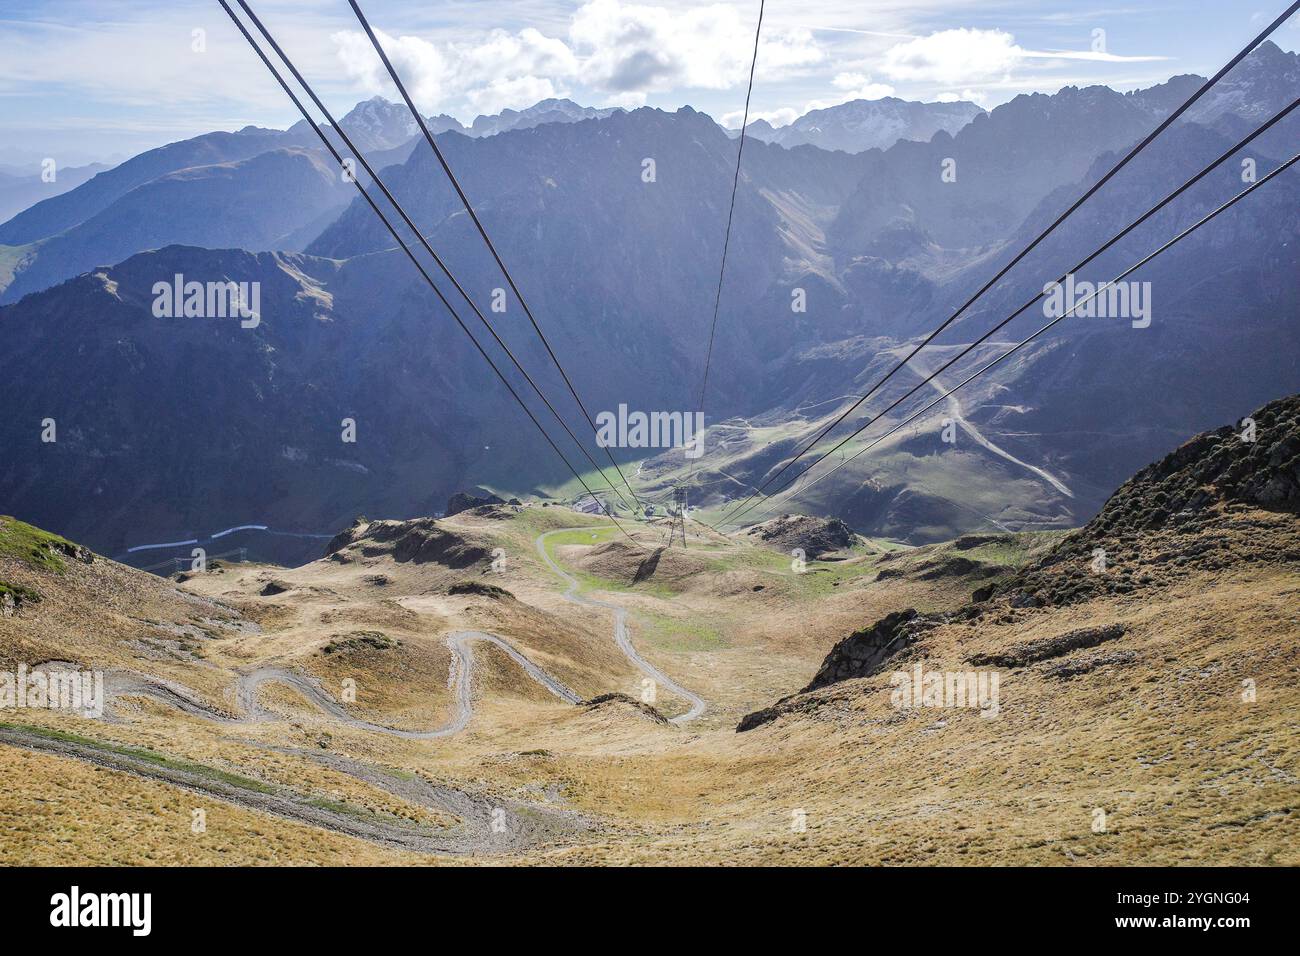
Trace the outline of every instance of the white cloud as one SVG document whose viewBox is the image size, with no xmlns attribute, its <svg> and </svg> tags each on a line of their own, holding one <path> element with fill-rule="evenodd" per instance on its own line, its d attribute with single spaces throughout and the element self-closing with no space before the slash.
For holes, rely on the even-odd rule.
<svg viewBox="0 0 1300 956">
<path fill-rule="evenodd" d="M 484 75 L 502 79 L 512 74 L 547 76 L 553 78 L 573 77 L 578 71 L 579 65 L 571 50 L 562 40 L 547 37 L 534 28 L 526 28 L 517 34 L 510 34 L 502 30 L 493 30 L 485 41 L 474 44 L 453 45 L 460 67 L 467 68 L 475 75 Z"/>
<path fill-rule="evenodd" d="M 414 36 L 392 37 L 380 31 L 376 33 L 419 108 L 432 113 L 465 107 L 477 112 L 497 112 L 504 108 L 524 108 L 546 98 L 563 95 L 556 84 L 578 72 L 578 64 L 566 44 L 529 28 L 514 34 L 495 29 L 476 42 L 435 44 Z M 388 92 L 390 83 L 386 70 L 366 36 L 358 31 L 340 31 L 332 35 L 339 59 L 348 75 L 369 93 Z"/>
<path fill-rule="evenodd" d="M 469 91 L 466 95 L 467 102 L 479 113 L 493 114 L 507 108 L 522 109 L 533 105 L 542 100 L 564 95 L 563 91 L 557 90 L 550 79 L 530 76 L 493 80 L 488 86 Z"/>
<path fill-rule="evenodd" d="M 715 114 L 739 107 L 748 73 L 757 5 L 734 0 L 488 0 L 429 7 L 414 0 L 392 0 L 380 21 L 391 32 L 386 41 L 424 112 L 449 112 L 468 122 L 478 111 L 527 106 L 533 97 L 568 94 L 584 103 L 625 106 L 691 104 Z M 18 142 L 44 156 L 59 143 L 76 143 L 99 156 L 112 151 L 131 152 L 216 128 L 234 129 L 250 123 L 283 128 L 299 118 L 217 4 L 181 5 L 154 0 L 105 5 L 101 0 L 63 0 L 39 6 L 41 15 L 0 16 L 0 98 L 0 152 Z M 1080 51 L 1029 49 L 1016 42 L 1014 24 L 1027 44 L 1042 13 L 1016 14 L 1029 0 L 1004 5 L 1004 30 L 955 30 L 919 38 L 916 26 L 988 14 L 987 0 L 872 0 L 870 31 L 856 29 L 862 0 L 803 0 L 801 4 L 768 6 L 755 78 L 756 117 L 784 123 L 809 98 L 813 107 L 892 92 L 910 99 L 947 94 L 992 105 L 1017 92 L 1096 82 L 1122 88 L 1161 82 L 1169 76 L 1164 68 L 1118 73 L 1111 65 L 1157 59 L 1088 51 L 1087 30 L 1078 30 Z M 362 95 L 395 96 L 387 77 L 346 4 L 316 0 L 275 1 L 264 12 L 269 26 L 325 100 L 341 115 Z M 207 30 L 206 53 L 191 49 L 194 29 Z M 1123 33 L 1129 43 L 1156 36 L 1136 29 Z"/>
<path fill-rule="evenodd" d="M 444 94 L 443 84 L 448 72 L 447 62 L 437 47 L 419 38 L 406 36 L 394 38 L 378 30 L 377 35 L 417 104 L 427 109 L 441 100 Z M 337 49 L 338 57 L 347 75 L 354 80 L 368 93 L 387 92 L 390 83 L 382 63 L 364 33 L 357 31 L 339 31 L 330 36 Z"/>
<path fill-rule="evenodd" d="M 663 7 L 624 3 L 619 0 L 593 0 L 576 11 L 568 32 L 573 51 L 582 61 L 581 76 L 586 85 L 612 92 L 654 92 L 678 88 L 726 89 L 747 81 L 753 54 L 754 23 L 731 6 L 720 4 L 675 11 Z M 764 31 L 757 58 L 765 80 L 776 79 L 792 69 L 816 64 L 825 57 L 807 29 L 796 28 L 779 31 Z"/>
<path fill-rule="evenodd" d="M 395 37 L 376 31 L 421 109 L 432 112 L 496 111 L 503 107 L 524 107 L 559 92 L 566 83 L 575 82 L 608 97 L 609 104 L 630 107 L 644 105 L 648 94 L 682 88 L 727 89 L 747 82 L 753 51 L 754 24 L 729 5 L 718 4 L 681 11 L 614 0 L 591 0 L 573 13 L 565 39 L 547 36 L 532 27 L 515 33 L 497 29 L 474 41 L 435 43 L 413 36 Z M 759 67 L 769 83 L 797 69 L 820 62 L 825 55 L 806 29 L 766 30 L 759 47 Z M 387 73 L 362 32 L 347 29 L 332 36 L 346 75 L 370 94 L 389 91 Z"/>
<path fill-rule="evenodd" d="M 962 28 L 942 31 L 894 45 L 885 52 L 880 70 L 895 81 L 924 81 L 955 85 L 1006 78 L 1015 67 L 1030 59 L 1085 60 L 1099 62 L 1148 62 L 1165 58 L 1148 56 L 1121 56 L 1099 51 L 1041 51 L 1025 49 L 1016 44 L 1014 36 L 1004 31 Z"/>
<path fill-rule="evenodd" d="M 969 89 L 965 89 L 960 94 L 953 92 L 947 92 L 939 94 L 935 97 L 935 101 L 943 103 L 966 102 L 971 102 L 983 107 L 988 100 L 988 95 L 984 93 L 979 92 Z"/>
<path fill-rule="evenodd" d="M 834 85 L 845 91 L 843 101 L 858 99 L 867 100 L 873 100 L 895 95 L 896 89 L 892 85 L 872 82 L 869 77 L 863 77 L 860 83 L 848 87 L 840 85 L 838 76 Z"/>
<path fill-rule="evenodd" d="M 1020 61 L 1020 52 L 1011 34 L 998 30 L 962 29 L 943 31 L 892 46 L 885 55 L 880 69 L 890 78 L 901 81 L 930 81 L 948 84 L 958 84 L 1005 75 Z"/>
<path fill-rule="evenodd" d="M 870 83 L 872 78 L 864 74 L 851 72 L 843 72 L 836 75 L 832 81 L 832 85 L 839 89 L 849 89 L 858 88 Z"/>
</svg>

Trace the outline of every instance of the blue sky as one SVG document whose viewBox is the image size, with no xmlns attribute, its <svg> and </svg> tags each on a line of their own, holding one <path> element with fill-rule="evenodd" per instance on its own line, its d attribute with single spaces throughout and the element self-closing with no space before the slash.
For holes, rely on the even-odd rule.
<svg viewBox="0 0 1300 956">
<path fill-rule="evenodd" d="M 817 106 L 890 94 L 921 100 L 968 98 L 989 108 L 1022 93 L 1100 82 L 1121 89 L 1152 85 L 1178 73 L 1211 73 L 1285 7 L 1283 0 L 1094 0 L 768 0 L 752 110 L 778 124 Z M 758 3 L 603 0 L 364 0 L 361 5 L 384 36 L 424 110 L 469 120 L 479 113 L 522 107 L 548 96 L 567 96 L 587 105 L 693 106 L 735 126 L 739 118 Z M 120 157 L 206 131 L 254 125 L 284 128 L 298 117 L 214 0 L 0 0 L 0 164 L 55 156 L 65 165 Z M 345 0 L 261 0 L 252 4 L 331 105 L 340 112 L 376 93 L 392 96 Z M 1274 37 L 1287 50 L 1300 48 L 1300 17 Z"/>
</svg>

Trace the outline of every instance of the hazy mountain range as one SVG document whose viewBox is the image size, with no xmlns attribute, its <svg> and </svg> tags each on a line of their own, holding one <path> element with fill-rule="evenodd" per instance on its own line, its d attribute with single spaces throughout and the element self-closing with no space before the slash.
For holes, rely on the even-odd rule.
<svg viewBox="0 0 1300 956">
<path fill-rule="evenodd" d="M 25 209 L 47 198 L 52 198 L 80 185 L 99 173 L 111 168 L 108 164 L 96 163 L 60 169 L 55 167 L 52 179 L 43 173 L 42 163 L 34 162 L 29 164 L 0 166 L 0 221 L 5 221 Z"/>
<path fill-rule="evenodd" d="M 905 101 L 891 96 L 875 100 L 855 100 L 832 107 L 810 111 L 786 126 L 774 128 L 765 120 L 757 120 L 747 128 L 750 136 L 783 146 L 814 145 L 824 149 L 860 152 L 875 148 L 885 149 L 902 139 L 927 141 L 940 130 L 954 134 L 983 111 L 978 105 L 967 102 L 941 103 L 924 103 Z"/>
<path fill-rule="evenodd" d="M 0 496 L 6 510 L 113 555 L 140 541 L 166 541 L 255 520 L 283 530 L 333 532 L 357 513 L 400 517 L 436 512 L 450 493 L 473 484 L 522 495 L 556 488 L 566 474 L 303 123 L 290 129 L 208 134 L 139 155 L 0 224 L 0 321 L 9 367 L 28 371 L 5 379 Z M 712 431 L 697 476 L 703 503 L 742 494 L 956 306 L 1203 81 L 1182 77 L 1125 95 L 1101 86 L 1022 96 L 987 113 L 967 104 L 850 103 L 809 115 L 746 146 L 706 409 Z M 988 523 L 1012 527 L 1075 526 L 1093 515 L 1112 486 L 1182 437 L 1300 387 L 1297 275 L 1300 185 L 1289 172 L 1134 278 L 1152 282 L 1152 326 L 1096 318 L 1065 322 L 944 412 L 961 431 L 955 444 L 939 441 L 937 419 L 820 484 L 807 504 L 873 533 L 930 541 Z M 432 119 L 442 146 L 590 409 L 686 410 L 696 404 L 737 145 L 712 119 L 693 110 L 596 111 L 549 101 L 464 128 L 446 116 Z M 917 360 L 931 369 L 1296 95 L 1299 58 L 1268 43 Z M 502 280 L 405 111 L 371 99 L 341 120 L 475 299 L 551 396 L 565 394 L 517 303 L 487 311 Z M 228 319 L 155 319 L 153 286 L 178 274 L 200 281 L 260 282 L 260 323 L 252 329 Z M 1107 279 L 1244 186 L 1236 159 L 1097 263 L 1087 277 Z M 1249 149 L 1261 176 L 1295 149 L 1293 116 Z M 680 455 L 645 461 L 641 482 L 662 489 L 681 465 Z M 906 372 L 861 411 L 876 412 L 919 379 Z M 1004 346 L 1044 322 L 1034 309 L 994 339 Z M 943 378 L 947 384 L 997 353 L 989 349 Z M 342 419 L 356 420 L 357 442 L 340 441 Z M 41 442 L 43 420 L 58 422 L 58 441 Z"/>
</svg>

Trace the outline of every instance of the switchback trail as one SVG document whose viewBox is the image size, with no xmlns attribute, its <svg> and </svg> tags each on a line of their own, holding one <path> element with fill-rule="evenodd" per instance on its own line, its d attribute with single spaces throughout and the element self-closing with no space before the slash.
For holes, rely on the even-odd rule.
<svg viewBox="0 0 1300 956">
<path fill-rule="evenodd" d="M 317 762 L 418 805 L 456 815 L 459 823 L 445 831 L 436 831 L 385 814 L 364 813 L 250 779 L 132 748 L 47 732 L 39 728 L 0 724 L 0 743 L 74 759 L 177 786 L 246 808 L 400 849 L 436 853 L 477 853 L 514 851 L 537 842 L 570 836 L 589 828 L 589 824 L 574 813 L 543 806 L 493 798 L 434 783 L 414 775 L 399 775 L 334 752 L 272 748 Z M 199 718 L 231 725 L 284 720 L 258 704 L 258 689 L 271 682 L 289 686 L 334 720 L 362 730 L 409 739 L 432 739 L 450 736 L 466 728 L 472 716 L 473 642 L 484 641 L 500 647 L 533 679 L 559 698 L 575 705 L 582 698 L 499 636 L 479 631 L 455 631 L 446 638 L 453 655 L 449 675 L 454 707 L 451 719 L 441 727 L 421 732 L 392 728 L 353 717 L 317 680 L 300 671 L 267 666 L 239 676 L 235 687 L 240 715 L 213 706 L 191 689 L 175 681 L 127 670 L 104 671 L 104 713 L 112 716 L 114 703 L 124 697 L 147 697 Z M 52 660 L 39 666 L 43 670 L 76 670 L 76 665 Z"/>
<path fill-rule="evenodd" d="M 603 608 L 614 612 L 614 639 L 619 648 L 636 667 L 660 685 L 689 702 L 691 708 L 685 713 L 670 719 L 671 724 L 685 724 L 699 717 L 706 709 L 706 702 L 697 695 L 678 684 L 639 654 L 631 641 L 626 622 L 627 611 L 619 605 L 584 596 L 578 593 L 579 582 L 564 570 L 551 556 L 546 548 L 546 539 L 555 534 L 576 531 L 591 531 L 590 527 L 557 529 L 539 535 L 535 543 L 538 553 L 547 566 L 568 585 L 563 597 L 572 603 Z"/>
<path fill-rule="evenodd" d="M 272 747 L 323 765 L 417 805 L 454 815 L 459 822 L 442 831 L 383 813 L 373 812 L 146 750 L 30 727 L 0 723 L 0 744 L 77 760 L 174 786 L 234 805 L 397 849 L 428 853 L 475 854 L 516 852 L 538 843 L 567 841 L 591 829 L 591 822 L 572 811 L 465 791 L 409 774 L 401 774 L 334 752 Z M 446 641 L 453 654 L 447 681 L 453 692 L 452 715 L 444 725 L 424 731 L 389 727 L 354 717 L 318 680 L 299 670 L 267 665 L 237 676 L 235 687 L 236 714 L 213 705 L 191 688 L 172 680 L 127 669 L 104 671 L 104 714 L 111 718 L 122 697 L 147 697 L 194 717 L 232 726 L 286 720 L 259 704 L 259 689 L 273 683 L 290 687 L 323 713 L 343 725 L 378 734 L 414 740 L 444 738 L 465 730 L 473 716 L 473 643 L 481 641 L 496 645 L 515 661 L 528 676 L 561 700 L 577 705 L 583 699 L 497 634 L 466 630 L 448 633 Z M 678 725 L 697 718 L 705 709 L 705 701 L 681 687 L 640 656 L 629 638 L 624 608 L 577 594 L 577 581 L 550 558 L 541 535 L 536 543 L 546 565 L 570 586 L 563 597 L 574 603 L 607 608 L 615 613 L 614 641 L 641 671 L 692 704 L 688 712 L 673 719 Z M 74 664 L 49 660 L 40 669 L 77 670 Z"/>
<path fill-rule="evenodd" d="M 393 728 L 356 718 L 314 678 L 300 671 L 271 666 L 261 667 L 237 678 L 236 693 L 240 715 L 233 714 L 208 705 L 195 692 L 176 682 L 128 670 L 109 670 L 104 673 L 106 711 L 110 711 L 116 698 L 128 696 L 146 696 L 199 718 L 232 723 L 283 720 L 279 716 L 261 707 L 258 701 L 258 690 L 267 683 L 278 683 L 291 687 L 321 711 L 341 723 L 361 730 L 409 739 L 435 739 L 450 736 L 465 729 L 473 716 L 472 675 L 474 660 L 471 644 L 480 640 L 498 646 L 517 663 L 528 676 L 560 699 L 573 704 L 581 702 L 580 696 L 532 662 L 512 645 L 497 635 L 479 631 L 455 631 L 447 636 L 446 642 L 453 654 L 449 675 L 449 685 L 453 691 L 453 712 L 449 721 L 440 727 L 422 731 Z M 41 666 L 53 667 L 55 662 Z"/>
</svg>

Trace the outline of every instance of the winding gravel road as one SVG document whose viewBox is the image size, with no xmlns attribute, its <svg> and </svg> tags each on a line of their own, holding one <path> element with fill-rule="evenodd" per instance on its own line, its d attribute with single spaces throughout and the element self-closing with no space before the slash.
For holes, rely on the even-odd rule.
<svg viewBox="0 0 1300 956">
<path fill-rule="evenodd" d="M 459 823 L 442 832 L 383 814 L 362 813 L 286 789 L 213 774 L 195 765 L 154 759 L 145 753 L 89 740 L 56 737 L 32 728 L 0 725 L 0 743 L 74 759 L 173 785 L 242 807 L 400 849 L 439 853 L 494 853 L 518 850 L 537 843 L 569 838 L 590 828 L 588 822 L 573 812 L 531 803 L 495 798 L 431 782 L 414 775 L 399 775 L 337 753 L 271 748 L 318 762 L 411 802 L 455 815 Z M 312 676 L 286 668 L 263 667 L 238 677 L 235 690 L 240 714 L 233 714 L 208 704 L 193 689 L 174 681 L 129 670 L 104 671 L 104 713 L 112 717 L 115 703 L 122 697 L 149 697 L 197 718 L 229 724 L 285 720 L 259 705 L 258 692 L 265 684 L 276 683 L 291 687 L 326 714 L 347 726 L 406 739 L 432 739 L 450 736 L 466 728 L 472 717 L 473 642 L 482 641 L 499 646 L 534 680 L 557 697 L 575 705 L 581 696 L 547 673 L 500 636 L 480 631 L 455 631 L 446 638 L 453 653 L 448 682 L 454 693 L 454 713 L 446 725 L 427 731 L 403 731 L 356 718 Z M 40 666 L 45 670 L 76 670 L 76 665 L 51 660 Z"/>
<path fill-rule="evenodd" d="M 549 569 L 568 585 L 563 597 L 572 603 L 603 608 L 614 612 L 614 640 L 625 655 L 636 667 L 660 685 L 688 702 L 691 706 L 686 713 L 670 719 L 671 723 L 679 725 L 690 722 L 703 714 L 707 705 L 702 698 L 678 684 L 641 656 L 631 641 L 626 622 L 627 612 L 621 606 L 582 595 L 578 593 L 579 582 L 554 560 L 546 549 L 545 540 L 553 535 L 573 531 L 591 531 L 589 527 L 555 529 L 539 535 L 535 542 L 538 553 Z"/>
<path fill-rule="evenodd" d="M 436 739 L 454 735 L 467 727 L 473 715 L 472 678 L 474 659 L 471 644 L 478 641 L 494 644 L 514 660 L 529 677 L 560 699 L 573 704 L 581 702 L 581 697 L 557 679 L 547 673 L 501 637 L 482 631 L 456 631 L 448 635 L 447 644 L 453 653 L 449 674 L 449 686 L 453 690 L 454 712 L 449 722 L 435 729 L 419 731 L 397 729 L 355 718 L 313 678 L 298 671 L 275 668 L 261 668 L 239 678 L 238 693 L 241 710 L 252 719 L 279 719 L 258 705 L 257 692 L 263 684 L 275 682 L 294 688 L 321 710 L 344 724 L 363 730 L 409 739 Z"/>
<path fill-rule="evenodd" d="M 457 825 L 440 831 L 386 814 L 367 812 L 285 788 L 104 742 L 51 734 L 35 728 L 0 724 L 0 744 L 61 756 L 172 785 L 231 804 L 395 848 L 419 852 L 468 854 L 514 852 L 539 843 L 568 841 L 591 829 L 591 823 L 579 814 L 554 807 L 489 796 L 434 783 L 416 775 L 396 773 L 337 753 L 286 748 L 269 748 L 317 762 L 415 804 L 446 812 L 458 818 Z M 104 671 L 104 714 L 112 718 L 115 704 L 123 697 L 148 697 L 197 718 L 233 725 L 285 720 L 259 704 L 259 689 L 271 683 L 289 686 L 333 720 L 366 731 L 409 739 L 445 738 L 466 729 L 473 715 L 473 643 L 481 641 L 496 645 L 515 661 L 527 675 L 559 699 L 576 705 L 582 698 L 498 635 L 480 631 L 455 631 L 445 638 L 452 655 L 447 684 L 453 691 L 453 713 L 446 725 L 419 732 L 389 727 L 356 718 L 312 676 L 286 667 L 265 666 L 239 676 L 235 685 L 238 714 L 215 707 L 194 690 L 175 681 L 130 670 Z M 706 703 L 640 656 L 629 638 L 624 607 L 578 594 L 578 581 L 553 560 L 544 546 L 551 531 L 536 538 L 537 550 L 547 567 L 568 585 L 563 597 L 570 602 L 614 611 L 614 641 L 635 667 L 690 704 L 689 710 L 671 721 L 684 725 L 704 713 Z M 46 669 L 75 669 L 75 665 L 50 660 L 41 666 Z"/>
<path fill-rule="evenodd" d="M 276 683 L 291 687 L 320 710 L 345 725 L 372 732 L 409 739 L 435 739 L 450 736 L 465 729 L 473 716 L 472 677 L 474 661 L 472 643 L 480 641 L 494 644 L 514 660 L 528 676 L 561 700 L 575 704 L 583 700 L 579 695 L 531 661 L 511 644 L 497 635 L 479 631 L 455 631 L 447 636 L 446 642 L 453 654 L 449 674 L 449 686 L 453 691 L 453 715 L 447 723 L 435 729 L 419 731 L 394 728 L 356 718 L 314 678 L 300 671 L 268 665 L 239 676 L 235 685 L 240 716 L 209 706 L 194 691 L 179 683 L 132 671 L 112 670 L 104 672 L 106 709 L 110 711 L 116 698 L 128 696 L 146 696 L 199 718 L 232 723 L 284 720 L 258 704 L 258 692 L 265 684 Z"/>
</svg>

